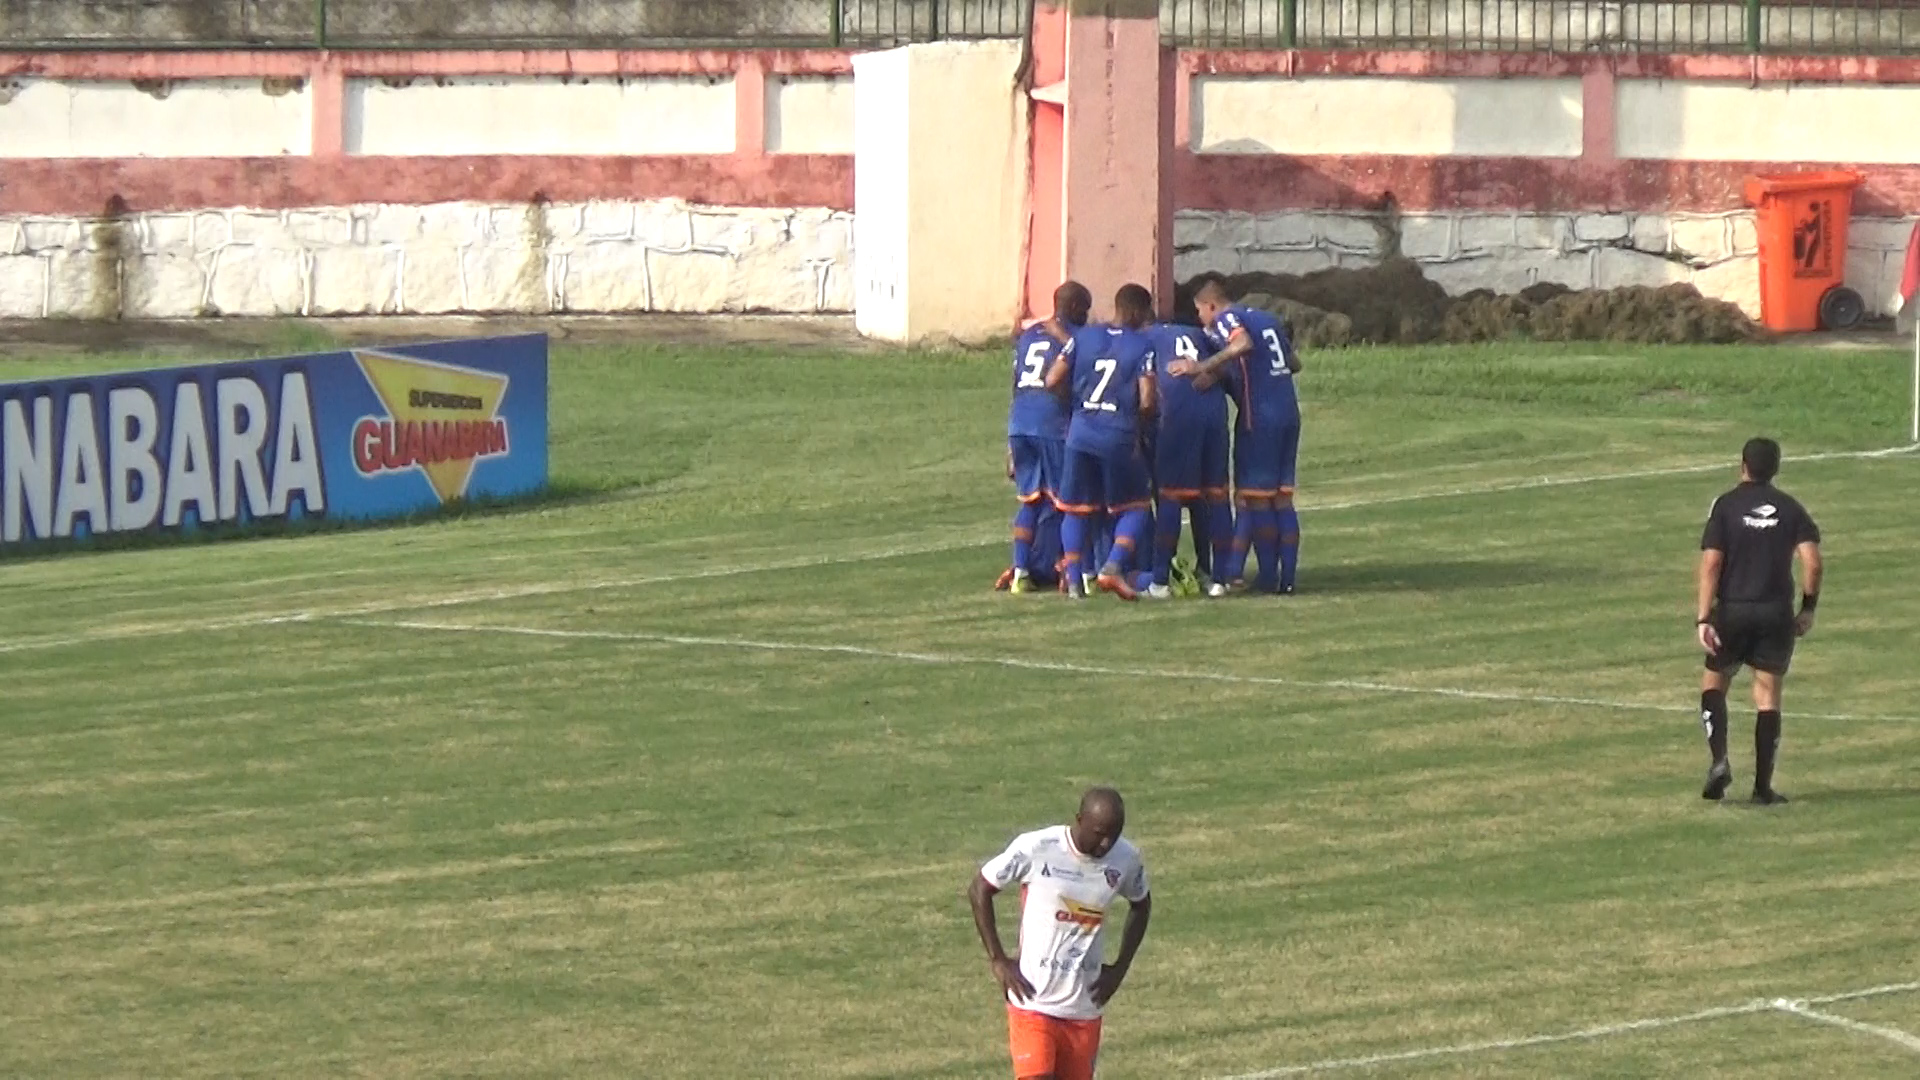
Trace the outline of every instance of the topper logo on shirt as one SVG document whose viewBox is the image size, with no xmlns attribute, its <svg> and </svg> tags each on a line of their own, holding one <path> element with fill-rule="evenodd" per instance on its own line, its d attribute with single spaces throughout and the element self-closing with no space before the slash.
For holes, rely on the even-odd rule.
<svg viewBox="0 0 1920 1080">
<path fill-rule="evenodd" d="M 1104 909 L 1096 906 L 1084 904 L 1062 897 L 1060 902 L 1062 907 L 1055 912 L 1055 922 L 1074 924 L 1087 929 L 1098 930 L 1104 923 Z"/>
<path fill-rule="evenodd" d="M 1778 525 L 1777 508 L 1770 504 L 1764 504 L 1755 508 L 1753 516 L 1746 516 L 1742 519 L 1748 527 L 1762 530 L 1772 528 Z"/>
</svg>

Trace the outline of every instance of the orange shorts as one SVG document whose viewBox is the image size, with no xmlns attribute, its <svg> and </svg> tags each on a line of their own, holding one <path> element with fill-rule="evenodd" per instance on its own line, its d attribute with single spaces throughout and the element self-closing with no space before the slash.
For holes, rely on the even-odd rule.
<svg viewBox="0 0 1920 1080">
<path fill-rule="evenodd" d="M 1101 1033 L 1101 1019 L 1073 1020 L 1056 1018 L 1008 1005 L 1010 1046 L 1017 1080 L 1049 1076 L 1057 1080 L 1093 1080 Z"/>
</svg>

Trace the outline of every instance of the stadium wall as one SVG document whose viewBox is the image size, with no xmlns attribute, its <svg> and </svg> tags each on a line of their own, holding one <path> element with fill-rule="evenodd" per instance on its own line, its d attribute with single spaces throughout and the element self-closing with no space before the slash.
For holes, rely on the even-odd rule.
<svg viewBox="0 0 1920 1080">
<path fill-rule="evenodd" d="M 470 312 L 723 311 L 842 312 L 853 310 L 853 56 L 842 50 L 630 51 L 0 53 L 0 318 Z M 1420 261 L 1451 292 L 1558 281 L 1575 286 L 1686 281 L 1757 311 L 1754 223 L 1739 190 L 1750 173 L 1849 164 L 1868 177 L 1857 201 L 1847 276 L 1877 311 L 1893 308 L 1907 234 L 1920 208 L 1920 132 L 1904 121 L 1920 103 L 1920 59 L 1187 49 L 1171 61 L 1165 165 L 1173 200 L 1174 275 L 1367 264 L 1395 251 Z"/>
<path fill-rule="evenodd" d="M 1920 130 L 1906 120 L 1920 104 L 1920 62 L 1908 59 L 1667 56 L 1648 54 L 1334 53 L 1190 50 L 1182 53 L 1176 78 L 1176 276 L 1184 281 L 1203 272 L 1304 273 L 1333 266 L 1366 265 L 1394 252 L 1422 263 L 1428 276 L 1455 294 L 1478 288 L 1512 291 L 1541 280 L 1582 288 L 1685 281 L 1758 315 L 1757 234 L 1741 188 L 1750 174 L 1841 166 L 1863 173 L 1851 228 L 1846 278 L 1878 313 L 1895 310 L 1906 242 L 1920 205 Z"/>
<path fill-rule="evenodd" d="M 0 54 L 0 317 L 166 317 L 468 312 L 722 311 L 837 312 L 852 310 L 852 61 L 847 51 L 763 51 Z"/>
</svg>

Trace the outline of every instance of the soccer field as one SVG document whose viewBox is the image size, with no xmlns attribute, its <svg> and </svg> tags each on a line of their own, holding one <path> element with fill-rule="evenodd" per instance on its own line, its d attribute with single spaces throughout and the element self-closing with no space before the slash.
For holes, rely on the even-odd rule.
<svg viewBox="0 0 1920 1080">
<path fill-rule="evenodd" d="M 1008 1077 L 1005 1019 L 961 895 L 977 865 L 1016 832 L 1065 819 L 1085 784 L 1118 785 L 1155 882 L 1153 930 L 1107 1021 L 1102 1077 L 1912 1077 L 1920 1072 L 1920 455 L 1870 453 L 1906 443 L 1908 356 L 1887 351 L 1508 346 L 1316 353 L 1305 376 L 1300 594 L 1131 605 L 990 593 L 1006 555 L 1003 356 L 559 347 L 552 365 L 555 477 L 571 495 L 529 509 L 395 528 L 0 562 L 0 1074 L 9 1077 Z M 1700 524 L 1749 435 L 1775 434 L 1791 456 L 1779 479 L 1823 525 L 1829 585 L 1788 684 L 1777 810 L 1705 803 L 1690 606 Z M 1733 694 L 1735 795 L 1751 785 L 1752 719 L 1744 677 Z M 100 369 L 98 360 L 0 363 L 0 378 Z"/>
</svg>

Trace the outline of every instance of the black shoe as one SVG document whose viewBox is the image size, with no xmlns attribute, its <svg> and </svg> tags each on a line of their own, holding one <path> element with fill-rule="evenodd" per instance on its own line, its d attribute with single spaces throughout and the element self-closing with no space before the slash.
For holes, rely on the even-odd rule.
<svg viewBox="0 0 1920 1080">
<path fill-rule="evenodd" d="M 1724 758 L 1714 762 L 1710 769 L 1702 793 L 1702 799 L 1717 801 L 1722 799 L 1733 778 L 1729 763 Z"/>
<path fill-rule="evenodd" d="M 1784 805 L 1791 801 L 1785 795 L 1769 789 L 1755 789 L 1750 800 L 1757 805 Z"/>
</svg>

